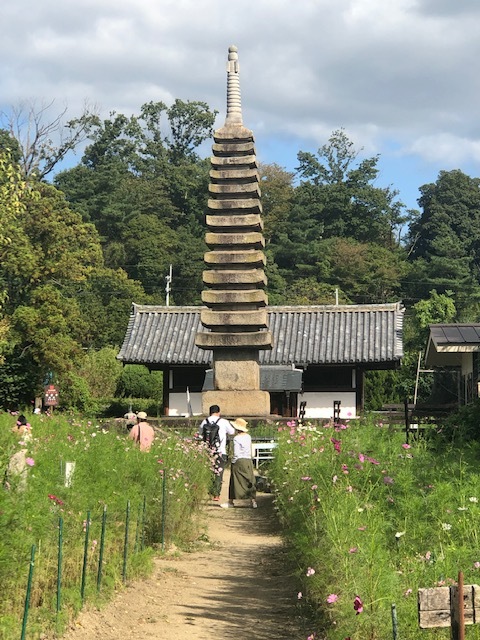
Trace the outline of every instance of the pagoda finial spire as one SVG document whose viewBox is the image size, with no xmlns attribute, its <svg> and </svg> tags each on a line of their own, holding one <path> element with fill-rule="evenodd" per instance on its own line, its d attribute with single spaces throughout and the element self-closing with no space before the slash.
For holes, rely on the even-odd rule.
<svg viewBox="0 0 480 640">
<path fill-rule="evenodd" d="M 239 75 L 238 51 L 236 46 L 233 45 L 229 47 L 227 70 L 227 111 L 225 124 L 238 124 L 242 125 L 241 97 Z"/>
</svg>

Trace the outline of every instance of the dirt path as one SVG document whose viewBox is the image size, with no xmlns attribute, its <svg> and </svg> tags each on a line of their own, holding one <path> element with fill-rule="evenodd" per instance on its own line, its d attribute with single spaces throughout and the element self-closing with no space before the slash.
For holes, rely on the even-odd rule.
<svg viewBox="0 0 480 640">
<path fill-rule="evenodd" d="M 210 545 L 204 550 L 156 559 L 154 572 L 150 579 L 131 584 L 102 611 L 85 610 L 71 631 L 65 636 L 65 640 L 116 640 L 120 638 L 142 640 L 176 640 L 180 638 L 192 638 L 196 640 L 216 640 L 230 637 L 239 640 L 302 640 L 308 635 L 298 612 L 296 580 L 289 575 L 287 557 L 278 533 L 278 526 L 272 506 L 272 495 L 258 494 L 258 509 L 243 507 L 226 510 L 211 502 L 206 509 Z M 227 474 L 225 476 L 221 500 L 226 500 Z"/>
</svg>

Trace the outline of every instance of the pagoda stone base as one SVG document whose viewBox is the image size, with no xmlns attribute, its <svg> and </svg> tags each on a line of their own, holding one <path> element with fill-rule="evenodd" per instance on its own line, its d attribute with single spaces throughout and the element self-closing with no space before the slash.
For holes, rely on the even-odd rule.
<svg viewBox="0 0 480 640">
<path fill-rule="evenodd" d="M 223 391 L 229 391 L 260 390 L 260 368 L 257 358 L 257 352 L 239 349 L 234 354 L 219 350 L 215 352 L 213 360 L 214 382 L 214 388 Z"/>
<path fill-rule="evenodd" d="M 270 394 L 264 391 L 256 390 L 230 391 L 213 390 L 202 393 L 202 411 L 204 415 L 208 415 L 210 406 L 215 404 L 219 406 L 223 416 L 230 418 L 257 416 L 266 416 L 270 415 Z"/>
</svg>

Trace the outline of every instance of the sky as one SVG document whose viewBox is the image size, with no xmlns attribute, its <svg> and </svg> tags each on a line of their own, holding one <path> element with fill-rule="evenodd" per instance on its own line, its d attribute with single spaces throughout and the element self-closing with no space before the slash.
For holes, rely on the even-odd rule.
<svg viewBox="0 0 480 640">
<path fill-rule="evenodd" d="M 18 0 L 4 3 L 0 24 L 0 111 L 5 114 L 25 103 L 43 105 L 53 103 L 49 113 L 60 113 L 66 106 L 69 119 L 80 115 L 86 105 L 107 119 L 112 111 L 129 115 L 138 114 L 142 104 L 158 100 L 170 105 L 176 99 L 205 102 L 219 113 L 215 127 L 223 126 L 226 106 L 226 66 L 229 45 L 238 46 L 243 123 L 254 132 L 258 160 L 295 171 L 298 151 L 317 152 L 335 130 L 343 128 L 359 153 L 359 159 L 379 154 L 380 173 L 375 186 L 396 188 L 407 208 L 418 208 L 419 186 L 436 181 L 440 170 L 460 169 L 472 177 L 480 177 L 480 36 L 480 0 L 252 0 Z"/>
</svg>

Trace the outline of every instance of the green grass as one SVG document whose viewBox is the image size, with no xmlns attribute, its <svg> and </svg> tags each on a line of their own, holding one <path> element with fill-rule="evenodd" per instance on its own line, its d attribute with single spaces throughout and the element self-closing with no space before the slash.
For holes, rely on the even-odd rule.
<svg viewBox="0 0 480 640">
<path fill-rule="evenodd" d="M 29 416 L 32 427 L 31 440 L 21 439 L 10 431 L 16 419 L 7 413 L 0 416 L 0 459 L 3 487 L 0 491 L 0 524 L 2 532 L 0 547 L 0 637 L 5 640 L 18 639 L 20 635 L 32 544 L 36 547 L 34 574 L 30 602 L 27 639 L 33 639 L 49 629 L 61 628 L 82 606 L 80 592 L 84 553 L 87 512 L 90 518 L 84 599 L 100 602 L 122 585 L 127 513 L 129 506 L 129 520 L 126 565 L 127 580 L 146 575 L 151 570 L 153 553 L 172 542 L 181 548 L 190 545 L 200 533 L 199 514 L 211 478 L 209 453 L 189 439 L 176 436 L 157 438 L 150 452 L 140 452 L 122 431 L 105 429 L 91 421 L 63 417 Z M 56 614 L 59 525 L 61 517 L 63 521 L 63 546 L 61 612 Z M 24 478 L 8 472 L 9 459 L 20 449 L 25 449 L 28 462 Z M 102 520 L 105 509 L 106 527 L 100 594 L 97 586 Z M 65 486 L 65 467 L 67 462 L 76 462 L 71 486 Z"/>
<path fill-rule="evenodd" d="M 465 585 L 480 582 L 480 549 L 478 535 L 480 520 L 480 446 L 472 441 L 457 449 L 437 438 L 406 445 L 403 434 L 367 421 L 354 421 L 345 428 L 286 427 L 281 431 L 277 454 L 270 471 L 277 492 L 276 505 L 295 556 L 303 585 L 299 606 L 312 607 L 316 613 L 318 638 L 324 634 L 331 640 L 369 640 L 392 637 L 391 606 L 396 605 L 400 639 L 407 640 L 421 637 L 450 638 L 450 630 L 423 631 L 418 628 L 417 589 L 453 584 L 462 570 Z M 480 627 L 476 625 L 467 630 L 468 638 L 480 638 Z M 356 595 L 362 600 L 363 610 L 358 615 L 354 607 Z"/>
</svg>

